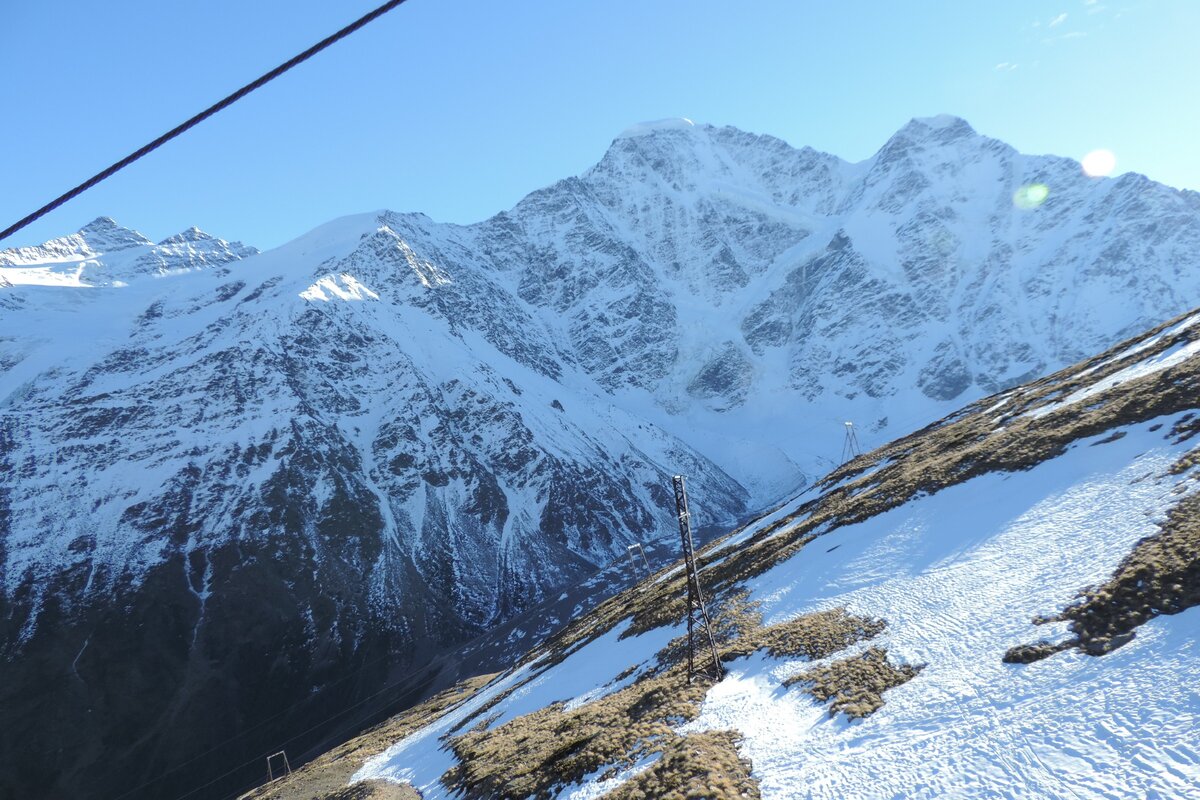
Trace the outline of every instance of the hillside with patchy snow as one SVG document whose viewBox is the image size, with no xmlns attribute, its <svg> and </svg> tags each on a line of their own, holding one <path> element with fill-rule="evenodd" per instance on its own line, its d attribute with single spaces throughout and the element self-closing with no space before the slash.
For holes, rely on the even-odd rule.
<svg viewBox="0 0 1200 800">
<path fill-rule="evenodd" d="M 653 551 L 672 536 L 668 476 L 684 471 L 703 498 L 698 525 L 728 527 L 834 467 L 846 418 L 857 422 L 864 443 L 874 447 L 984 395 L 1062 366 L 1191 307 L 1200 287 L 1200 197 L 1133 176 L 1088 179 L 1071 159 L 1023 155 L 952 117 L 914 120 L 858 165 L 769 137 L 678 120 L 632 127 L 587 172 L 532 193 L 509 211 L 471 226 L 440 224 L 421 214 L 373 213 L 336 220 L 265 254 L 191 229 L 156 244 L 106 218 L 39 247 L 0 251 L 0 674 L 10 691 L 0 773 L 18 793 L 155 779 L 199 749 L 213 754 L 145 790 L 153 797 L 303 730 L 307 749 L 333 734 L 317 725 L 342 705 L 364 701 L 399 675 L 425 676 L 388 700 L 403 707 L 452 681 L 454 670 L 434 671 L 435 658 L 503 628 L 512 639 L 489 656 L 497 665 L 553 627 L 517 628 L 514 620 L 642 542 Z M 1030 185 L 1047 187 L 1040 206 L 1012 200 Z M 555 618 L 567 619 L 576 607 L 569 596 Z M 79 720 L 65 733 L 46 720 Z"/>
<path fill-rule="evenodd" d="M 808 498 L 797 498 L 702 551 L 700 575 L 715 615 L 725 675 L 689 686 L 682 663 L 684 585 L 677 565 L 606 601 L 500 674 L 469 680 L 246 797 L 263 800 L 408 797 L 402 787 L 415 787 L 422 797 L 705 798 L 1083 798 L 1200 797 L 1200 529 L 1199 525 L 1200 311 L 1055 375 L 992 397 L 849 463 L 820 481 Z"/>
</svg>

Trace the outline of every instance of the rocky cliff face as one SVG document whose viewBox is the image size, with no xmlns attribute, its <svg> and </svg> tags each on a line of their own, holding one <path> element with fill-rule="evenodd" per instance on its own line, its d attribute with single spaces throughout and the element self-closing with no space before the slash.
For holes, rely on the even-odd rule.
<svg viewBox="0 0 1200 800">
<path fill-rule="evenodd" d="M 433 243 L 423 225 L 406 229 L 405 236 L 454 260 L 442 242 L 450 238 L 472 259 L 489 265 L 522 300 L 558 317 L 561 333 L 581 365 L 623 405 L 645 410 L 678 434 L 701 430 L 705 451 L 761 497 L 826 468 L 840 445 L 841 421 L 854 419 L 876 444 L 928 421 L 957 403 L 1069 363 L 1189 306 L 1197 285 L 1200 194 L 1171 190 L 1132 173 L 1113 180 L 1087 178 L 1069 158 L 1024 156 L 953 117 L 914 120 L 895 134 L 874 157 L 857 165 L 765 136 L 674 121 L 637 127 L 617 139 L 594 169 L 530 195 L 512 211 L 470 228 L 437 228 Z M 1048 192 L 1040 205 L 1014 204 L 1014 195 L 1032 185 Z"/>
<path fill-rule="evenodd" d="M 38 248 L 0 251 L 0 636 L 5 698 L 3 791 L 67 796 L 83 787 L 129 788 L 216 745 L 219 749 L 142 791 L 149 797 L 188 789 L 362 699 L 445 650 L 542 601 L 640 542 L 671 534 L 669 475 L 688 473 L 699 525 L 729 521 L 799 485 L 840 451 L 843 419 L 859 420 L 867 445 L 929 421 L 967 400 L 1076 359 L 1192 305 L 1200 276 L 1200 197 L 1133 176 L 1093 181 L 1068 159 L 1023 156 L 950 117 L 913 121 L 861 165 L 738 130 L 677 123 L 643 125 L 618 138 L 595 168 L 532 194 L 510 211 L 473 226 L 440 225 L 421 215 L 382 212 L 335 221 L 267 254 L 191 230 L 157 244 L 106 219 Z M 1015 208 L 1013 193 L 1034 182 L 1050 189 L 1039 208 Z"/>
</svg>

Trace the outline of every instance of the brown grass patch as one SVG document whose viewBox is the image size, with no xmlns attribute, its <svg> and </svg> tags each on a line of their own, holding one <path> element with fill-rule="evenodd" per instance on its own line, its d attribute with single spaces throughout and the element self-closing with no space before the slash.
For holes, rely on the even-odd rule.
<svg viewBox="0 0 1200 800">
<path fill-rule="evenodd" d="M 1043 639 L 1033 643 L 1016 646 L 1009 649 L 1001 659 L 1005 663 L 1028 664 L 1048 657 L 1071 647 L 1071 642 L 1053 643 Z"/>
<path fill-rule="evenodd" d="M 553 788 L 576 782 L 598 769 L 611 765 L 627 766 L 678 738 L 671 726 L 694 718 L 708 686 L 702 683 L 686 684 L 685 671 L 677 664 L 610 695 L 568 712 L 558 703 L 533 712 L 491 730 L 476 729 L 451 741 L 459 763 L 442 780 L 468 798 L 523 797 L 550 798 Z"/>
<path fill-rule="evenodd" d="M 354 784 L 332 793 L 313 798 L 313 800 L 421 800 L 421 795 L 409 785 L 404 785 L 378 780 L 372 780 Z"/>
<path fill-rule="evenodd" d="M 873 647 L 861 654 L 836 661 L 792 677 L 783 682 L 787 686 L 800 685 L 820 702 L 831 701 L 830 715 L 843 712 L 852 719 L 866 717 L 884 705 L 883 692 L 912 680 L 924 666 L 894 665 L 888 661 L 886 649 Z"/>
<path fill-rule="evenodd" d="M 1015 647 L 1006 652 L 1004 660 L 1010 663 L 1028 663 L 1070 648 L 1076 648 L 1090 655 L 1104 655 L 1131 641 L 1138 627 L 1158 615 L 1175 614 L 1200 603 L 1200 494 L 1185 497 L 1172 508 L 1158 534 L 1142 539 L 1103 585 L 1083 591 L 1078 600 L 1051 619 L 1034 621 L 1068 620 L 1075 638 L 1053 645 L 1043 642 Z"/>
<path fill-rule="evenodd" d="M 662 757 L 649 768 L 606 796 L 611 800 L 728 800 L 760 797 L 757 784 L 750 774 L 752 765 L 737 752 L 739 736 L 732 731 L 711 731 L 678 737 L 663 749 Z"/>
<path fill-rule="evenodd" d="M 792 620 L 767 627 L 756 626 L 740 638 L 722 649 L 722 659 L 741 657 L 763 648 L 773 657 L 805 657 L 811 660 L 819 660 L 840 651 L 853 644 L 876 636 L 886 628 L 885 621 L 852 615 L 844 607 L 809 613 Z"/>
</svg>

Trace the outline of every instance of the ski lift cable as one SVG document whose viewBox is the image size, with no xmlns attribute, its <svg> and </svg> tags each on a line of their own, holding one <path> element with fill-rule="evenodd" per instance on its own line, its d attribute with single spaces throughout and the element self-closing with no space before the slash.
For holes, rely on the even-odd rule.
<svg viewBox="0 0 1200 800">
<path fill-rule="evenodd" d="M 249 83 L 157 138 L 0 232 L 0 240 L 7 238 L 153 151 L 315 55 L 402 4 L 406 0 L 389 0 L 363 16 Z"/>
</svg>

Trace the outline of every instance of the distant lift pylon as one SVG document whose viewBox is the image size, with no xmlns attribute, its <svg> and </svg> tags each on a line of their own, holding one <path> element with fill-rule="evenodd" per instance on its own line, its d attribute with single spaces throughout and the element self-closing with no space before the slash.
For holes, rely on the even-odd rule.
<svg viewBox="0 0 1200 800">
<path fill-rule="evenodd" d="M 843 464 L 850 460 L 859 456 L 862 452 L 854 427 L 853 422 L 847 420 L 844 424 L 845 430 L 845 437 L 844 441 L 841 461 Z"/>
<path fill-rule="evenodd" d="M 701 591 L 696 564 L 684 476 L 678 475 L 672 477 L 687 580 L 688 684 L 697 676 L 703 676 L 715 681 L 721 680 L 723 671 L 710 620 Z"/>
<path fill-rule="evenodd" d="M 631 573 L 634 580 L 638 581 L 639 566 L 637 560 L 637 555 L 640 555 L 645 569 L 646 577 L 650 577 L 652 573 L 647 557 L 641 543 L 635 543 L 627 547 L 627 551 L 632 569 Z"/>
</svg>

